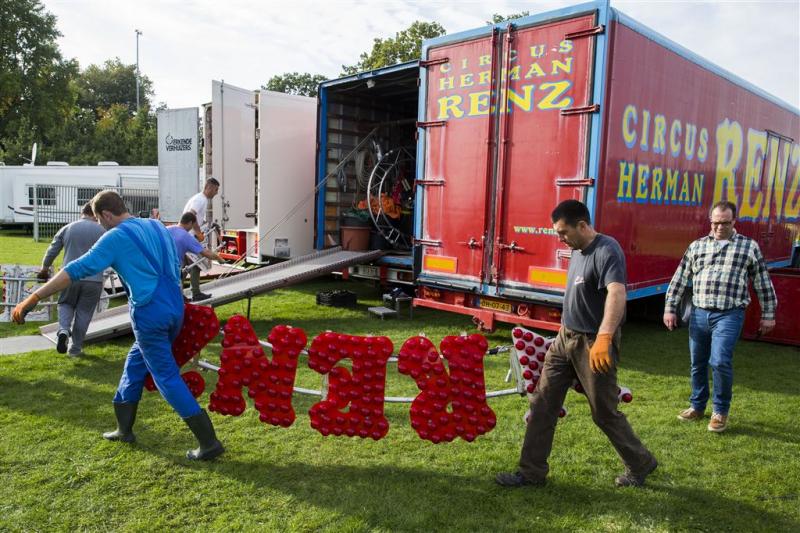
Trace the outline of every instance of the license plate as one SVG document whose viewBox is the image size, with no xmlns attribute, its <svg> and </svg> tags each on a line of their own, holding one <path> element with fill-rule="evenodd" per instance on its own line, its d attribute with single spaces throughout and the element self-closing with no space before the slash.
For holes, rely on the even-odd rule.
<svg viewBox="0 0 800 533">
<path fill-rule="evenodd" d="M 510 303 L 491 300 L 480 299 L 479 306 L 482 308 L 489 309 L 511 313 L 512 311 L 512 306 Z"/>
</svg>

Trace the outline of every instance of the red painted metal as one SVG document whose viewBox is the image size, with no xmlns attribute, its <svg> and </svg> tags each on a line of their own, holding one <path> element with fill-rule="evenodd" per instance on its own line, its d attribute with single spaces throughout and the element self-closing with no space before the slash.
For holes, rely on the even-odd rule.
<svg viewBox="0 0 800 533">
<path fill-rule="evenodd" d="M 494 83 L 493 67 L 498 61 L 487 61 L 495 56 L 495 36 L 491 35 L 480 39 L 442 46 L 431 50 L 427 59 L 432 61 L 446 56 L 450 62 L 428 70 L 428 83 L 432 90 L 428 92 L 426 121 L 447 120 L 447 126 L 442 128 L 428 128 L 425 133 L 426 154 L 423 173 L 420 179 L 442 178 L 447 181 L 447 186 L 426 188 L 422 208 L 424 221 L 420 239 L 422 255 L 428 254 L 456 257 L 459 271 L 451 276 L 463 283 L 477 286 L 480 282 L 484 250 L 457 244 L 486 236 L 487 171 L 492 163 L 488 147 L 491 140 L 491 94 Z M 481 111 L 479 116 L 466 118 L 471 110 Z M 461 69 L 463 59 L 469 62 L 467 70 Z M 469 94 L 477 91 L 481 94 L 471 100 Z M 430 242 L 442 244 L 438 247 L 430 247 Z M 422 267 L 421 274 L 431 274 Z M 464 149 L 469 145 L 478 149 Z M 479 71 L 489 73 L 481 75 Z"/>
<path fill-rule="evenodd" d="M 614 20 L 603 28 L 591 13 L 506 30 L 482 37 L 428 48 L 428 60 L 440 62 L 428 70 L 425 121 L 447 121 L 447 127 L 426 130 L 422 181 L 443 179 L 447 186 L 422 188 L 421 254 L 445 257 L 457 272 L 420 270 L 419 285 L 441 289 L 439 297 L 421 294 L 414 304 L 469 314 L 485 325 L 499 320 L 527 324 L 540 318 L 479 308 L 473 300 L 487 295 L 510 294 L 536 309 L 536 294 L 560 292 L 571 251 L 564 248 L 553 231 L 549 212 L 562 200 L 574 198 L 588 203 L 596 229 L 618 239 L 627 257 L 629 294 L 635 298 L 664 291 L 689 243 L 709 231 L 708 209 L 718 199 L 731 199 L 741 208 L 736 230 L 757 240 L 768 263 L 787 262 L 800 229 L 800 115 L 696 62 L 657 40 Z M 598 34 L 606 41 L 606 57 L 595 57 Z M 593 101 L 593 89 L 603 82 L 604 101 Z M 597 176 L 589 167 L 590 157 L 599 162 Z M 591 125 L 601 125 L 592 143 Z M 520 306 L 508 296 L 495 299 Z M 603 60 L 603 71 L 595 75 L 595 66 Z"/>
<path fill-rule="evenodd" d="M 627 257 L 629 290 L 667 284 L 688 244 L 709 231 L 708 209 L 717 199 L 728 199 L 723 161 L 737 151 L 741 155 L 733 171 L 734 186 L 729 197 L 740 207 L 736 230 L 757 240 L 767 261 L 784 261 L 790 258 L 793 237 L 799 232 L 797 214 L 787 221 L 787 209 L 800 202 L 797 189 L 790 184 L 798 181 L 800 117 L 764 98 L 688 60 L 621 24 L 615 23 L 612 29 L 611 65 L 607 76 L 611 79 L 605 109 L 607 126 L 604 130 L 604 149 L 595 210 L 595 227 L 619 240 Z M 748 154 L 752 151 L 754 162 L 763 157 L 762 172 L 755 172 L 758 183 L 745 188 Z M 678 172 L 677 194 L 670 193 L 667 203 L 663 199 L 668 172 Z M 748 217 L 745 200 L 762 202 L 757 217 Z M 739 138 L 733 146 L 717 145 L 729 134 Z M 767 141 L 766 158 L 755 140 L 762 134 Z M 630 165 L 636 165 L 629 187 L 621 169 L 630 170 Z M 680 199 L 682 181 L 688 181 L 688 202 Z M 663 151 L 656 131 L 663 127 Z M 768 139 L 767 128 L 782 134 Z M 772 170 L 781 168 L 780 177 L 771 178 Z M 787 165 L 771 158 L 779 153 Z M 770 180 L 781 193 L 768 190 Z M 793 146 L 786 138 L 795 138 Z M 779 205 L 782 216 L 776 217 Z M 645 171 L 640 181 L 639 170 Z"/>
<path fill-rule="evenodd" d="M 558 186 L 559 180 L 587 180 L 589 115 L 562 116 L 559 112 L 560 106 L 581 105 L 591 100 L 594 38 L 571 42 L 569 52 L 557 52 L 569 48 L 561 43 L 564 34 L 594 27 L 595 17 L 590 15 L 520 30 L 514 33 L 514 41 L 509 43 L 508 50 L 538 50 L 536 46 L 546 45 L 542 57 L 529 59 L 520 65 L 536 63 L 548 75 L 538 79 L 535 87 L 531 90 L 532 79 L 526 79 L 522 67 L 519 78 L 508 76 L 507 100 L 511 94 L 524 95 L 530 89 L 532 94 L 530 111 L 511 102 L 503 109 L 512 109 L 500 116 L 502 132 L 496 201 L 493 263 L 494 281 L 499 285 L 523 290 L 537 288 L 529 279 L 529 268 L 565 269 L 566 265 L 557 261 L 554 251 L 562 245 L 552 235 L 551 211 L 556 204 L 567 198 L 584 199 L 584 187 L 579 186 L 568 188 Z M 570 84 L 569 92 L 554 102 L 547 103 L 549 90 L 556 91 L 546 83 Z M 571 72 L 552 75 L 558 61 L 569 62 Z M 514 248 L 504 243 L 515 242 Z"/>
<path fill-rule="evenodd" d="M 221 239 L 224 246 L 218 253 L 220 257 L 226 260 L 237 261 L 243 259 L 247 251 L 246 238 L 246 232 L 237 230 L 236 235 L 222 235 Z"/>
<path fill-rule="evenodd" d="M 523 325 L 533 328 L 556 331 L 560 328 L 560 312 L 551 308 L 540 306 L 545 312 L 553 313 L 553 317 L 549 320 L 542 318 L 532 318 L 528 316 L 521 316 L 515 313 L 510 313 L 473 307 L 468 305 L 469 299 L 462 296 L 462 300 L 457 303 L 451 303 L 425 298 L 415 298 L 412 303 L 416 307 L 423 307 L 473 316 L 473 321 L 483 330 L 494 331 L 496 322 Z M 534 310 L 527 304 L 518 304 L 528 306 L 529 314 L 533 314 Z"/>
<path fill-rule="evenodd" d="M 755 293 L 751 290 L 751 303 L 747 310 L 742 335 L 744 339 L 758 340 L 800 346 L 800 328 L 798 328 L 798 317 L 800 317 L 800 269 L 783 268 L 772 271 L 770 275 L 778 300 L 778 312 L 776 316 L 776 325 L 773 331 L 761 337 L 758 333 L 761 315 L 761 308 Z"/>
</svg>

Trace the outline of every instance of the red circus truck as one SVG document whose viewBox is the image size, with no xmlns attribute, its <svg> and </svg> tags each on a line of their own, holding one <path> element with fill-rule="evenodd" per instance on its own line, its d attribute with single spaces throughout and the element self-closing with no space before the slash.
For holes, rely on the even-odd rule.
<svg viewBox="0 0 800 533">
<path fill-rule="evenodd" d="M 627 257 L 629 300 L 664 293 L 688 243 L 709 231 L 709 207 L 718 200 L 730 200 L 740 207 L 736 230 L 757 240 L 770 267 L 797 265 L 800 212 L 800 111 L 714 65 L 599 1 L 426 41 L 421 58 L 415 211 L 416 305 L 472 315 L 478 325 L 489 330 L 499 321 L 548 329 L 557 329 L 571 251 L 555 236 L 549 216 L 554 206 L 565 199 L 578 199 L 588 204 L 596 230 L 618 239 Z M 782 312 L 797 316 L 800 285 L 793 285 L 794 298 L 779 295 Z"/>
</svg>

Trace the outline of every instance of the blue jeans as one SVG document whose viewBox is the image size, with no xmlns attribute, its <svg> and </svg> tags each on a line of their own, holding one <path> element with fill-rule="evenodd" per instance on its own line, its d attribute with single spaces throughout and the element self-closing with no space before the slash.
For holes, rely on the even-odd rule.
<svg viewBox="0 0 800 533">
<path fill-rule="evenodd" d="M 692 311 L 689 328 L 691 363 L 691 378 L 692 394 L 689 401 L 694 410 L 703 411 L 709 398 L 708 365 L 712 367 L 713 389 L 712 405 L 714 413 L 728 415 L 732 396 L 733 368 L 732 362 L 734 346 L 738 339 L 744 322 L 745 310 L 739 308 L 723 311 L 714 311 L 695 307 Z"/>
</svg>

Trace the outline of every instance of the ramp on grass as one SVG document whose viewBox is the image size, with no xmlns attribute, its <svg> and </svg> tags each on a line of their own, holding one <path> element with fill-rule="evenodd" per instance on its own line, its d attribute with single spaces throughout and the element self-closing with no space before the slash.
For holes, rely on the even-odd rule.
<svg viewBox="0 0 800 533">
<path fill-rule="evenodd" d="M 358 251 L 345 251 L 339 247 L 335 247 L 283 262 L 210 282 L 201 286 L 203 291 L 212 295 L 210 299 L 202 301 L 203 305 L 217 306 L 243 299 L 324 275 L 352 265 L 368 262 L 378 258 L 382 254 L 381 250 L 364 252 Z M 123 305 L 95 315 L 87 332 L 85 341 L 98 341 L 129 333 L 131 329 L 128 305 Z M 53 323 L 40 328 L 41 334 L 54 342 L 58 329 L 58 323 Z"/>
</svg>

